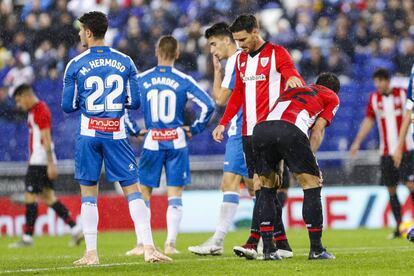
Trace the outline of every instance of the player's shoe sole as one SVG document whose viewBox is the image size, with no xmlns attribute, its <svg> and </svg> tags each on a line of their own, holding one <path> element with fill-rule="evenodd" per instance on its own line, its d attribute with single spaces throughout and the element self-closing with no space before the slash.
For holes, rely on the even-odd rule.
<svg viewBox="0 0 414 276">
<path fill-rule="evenodd" d="M 257 257 L 258 255 L 256 250 L 252 248 L 248 248 L 241 246 L 235 246 L 234 248 L 233 246 L 233 251 L 237 256 L 246 258 L 246 259 L 250 260 L 257 259 Z"/>
<path fill-rule="evenodd" d="M 193 253 L 197 255 L 204 256 L 210 255 L 217 256 L 222 255 L 224 252 L 224 248 L 219 246 L 191 246 L 187 249 L 192 253 Z"/>
</svg>

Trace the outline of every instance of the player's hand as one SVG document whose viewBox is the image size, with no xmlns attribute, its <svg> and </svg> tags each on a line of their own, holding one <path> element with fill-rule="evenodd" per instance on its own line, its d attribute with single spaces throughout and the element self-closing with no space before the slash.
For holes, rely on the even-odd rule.
<svg viewBox="0 0 414 276">
<path fill-rule="evenodd" d="M 221 64 L 217 56 L 213 55 L 212 58 L 214 69 L 215 72 L 221 72 L 222 66 L 221 68 Z"/>
<path fill-rule="evenodd" d="M 190 139 L 188 140 L 192 139 L 192 134 L 189 126 L 182 126 L 182 128 L 185 132 L 187 139 Z"/>
<path fill-rule="evenodd" d="M 47 170 L 47 175 L 50 180 L 56 180 L 58 175 L 58 173 L 56 165 L 53 163 L 49 164 L 48 163 Z"/>
<path fill-rule="evenodd" d="M 394 164 L 395 167 L 398 168 L 400 167 L 402 158 L 402 151 L 398 146 L 393 156 L 392 157 Z"/>
<path fill-rule="evenodd" d="M 355 158 L 357 155 L 360 145 L 357 143 L 353 143 L 350 148 L 350 153 L 352 158 Z"/>
<path fill-rule="evenodd" d="M 216 142 L 220 143 L 222 142 L 224 138 L 223 133 L 225 131 L 225 127 L 223 125 L 219 125 L 213 130 L 212 134 L 213 138 Z"/>
<path fill-rule="evenodd" d="M 290 88 L 302 87 L 303 85 L 302 81 L 297 77 L 296 76 L 292 76 L 287 80 L 286 84 L 285 89 L 286 90 Z"/>
<path fill-rule="evenodd" d="M 141 136 L 142 137 L 146 135 L 144 134 L 146 134 L 150 131 L 146 129 L 140 129 L 140 130 L 137 136 Z"/>
</svg>

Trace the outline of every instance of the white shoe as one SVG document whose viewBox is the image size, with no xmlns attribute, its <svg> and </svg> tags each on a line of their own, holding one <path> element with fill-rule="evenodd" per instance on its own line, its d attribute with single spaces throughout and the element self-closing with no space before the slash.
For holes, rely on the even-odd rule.
<svg viewBox="0 0 414 276">
<path fill-rule="evenodd" d="M 173 254 L 180 254 L 180 251 L 177 250 L 175 246 L 175 244 L 171 243 L 165 243 L 164 252 L 164 253 L 168 255 Z"/>
<path fill-rule="evenodd" d="M 134 248 L 130 250 L 125 253 L 126 256 L 139 256 L 144 255 L 144 248 L 143 244 L 137 244 Z"/>
<path fill-rule="evenodd" d="M 199 255 L 222 255 L 224 251 L 224 241 L 222 240 L 217 240 L 212 237 L 211 237 L 204 243 L 198 246 L 192 246 L 188 247 L 188 250 L 193 253 Z"/>
<path fill-rule="evenodd" d="M 80 245 L 80 244 L 84 239 L 84 237 L 82 229 L 80 225 L 81 224 L 77 224 L 77 225 L 73 227 L 71 232 L 72 238 L 72 239 L 69 244 L 72 247 Z"/>
<path fill-rule="evenodd" d="M 144 257 L 145 262 L 150 263 L 170 262 L 172 262 L 172 259 L 158 251 L 153 247 L 149 247 L 151 248 L 145 248 Z"/>
<path fill-rule="evenodd" d="M 277 250 L 278 255 L 284 259 L 287 258 L 292 258 L 293 256 L 293 252 L 291 251 L 280 249 Z"/>
<path fill-rule="evenodd" d="M 94 250 L 92 251 L 87 251 L 83 257 L 78 260 L 74 261 L 73 264 L 77 266 L 90 265 L 95 265 L 99 264 L 99 259 L 96 251 Z"/>
</svg>

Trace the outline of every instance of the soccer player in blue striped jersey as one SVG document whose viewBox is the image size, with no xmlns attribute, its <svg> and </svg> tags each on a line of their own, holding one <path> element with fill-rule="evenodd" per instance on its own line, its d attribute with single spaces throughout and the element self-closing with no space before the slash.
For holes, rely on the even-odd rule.
<svg viewBox="0 0 414 276">
<path fill-rule="evenodd" d="M 109 181 L 119 182 L 128 201 L 130 214 L 135 226 L 136 233 L 144 242 L 145 262 L 153 262 L 172 261 L 168 257 L 155 250 L 151 230 L 149 215 L 137 182 L 137 167 L 134 155 L 127 139 L 125 127 L 125 108 L 135 109 L 139 108 L 140 102 L 136 67 L 130 57 L 106 46 L 103 40 L 109 24 L 106 15 L 100 12 L 89 12 L 79 18 L 80 26 L 79 36 L 82 44 L 87 50 L 70 61 L 65 69 L 62 105 L 63 112 L 69 113 L 81 110 L 80 127 L 77 134 L 75 150 L 75 178 L 80 184 L 82 200 L 81 211 L 81 219 L 85 238 L 86 250 L 85 255 L 80 259 L 74 262 L 75 265 L 93 265 L 99 263 L 97 246 L 98 208 L 97 210 L 98 182 L 103 161 L 105 164 L 106 176 Z"/>
<path fill-rule="evenodd" d="M 138 81 L 146 128 L 139 133 L 146 132 L 144 140 L 143 150 L 140 157 L 139 168 L 139 182 L 145 200 L 149 201 L 153 189 L 159 187 L 161 174 L 164 166 L 167 180 L 168 206 L 166 217 L 167 221 L 167 238 L 165 244 L 165 254 L 172 254 L 179 253 L 175 246 L 179 226 L 182 216 L 182 196 L 183 188 L 191 182 L 187 139 L 203 131 L 212 115 L 214 110 L 214 102 L 206 92 L 195 82 L 193 78 L 175 69 L 174 63 L 179 54 L 177 40 L 171 36 L 162 36 L 156 47 L 156 54 L 158 61 L 157 66 L 138 75 Z M 184 126 L 184 116 L 185 106 L 188 100 L 193 101 L 201 110 L 196 120 L 189 126 Z M 137 246 L 126 254 L 128 255 L 139 255 L 142 251 L 137 241 Z"/>
<path fill-rule="evenodd" d="M 198 246 L 191 246 L 187 249 L 193 253 L 200 255 L 219 255 L 223 254 L 225 236 L 233 224 L 233 220 L 237 210 L 240 196 L 240 184 L 242 179 L 248 188 L 251 195 L 254 196 L 253 185 L 252 181 L 249 177 L 243 152 L 241 132 L 242 124 L 242 109 L 238 113 L 232 120 L 228 132 L 228 138 L 225 151 L 223 174 L 223 178 L 221 186 L 223 193 L 223 200 L 220 211 L 219 220 L 214 235 L 204 243 Z M 227 23 L 219 22 L 207 29 L 205 33 L 213 58 L 214 70 L 213 96 L 217 105 L 222 107 L 226 105 L 234 87 L 236 69 L 235 68 L 236 58 L 241 51 L 233 39 Z M 224 77 L 222 77 L 222 70 L 220 62 L 223 59 L 227 59 L 224 71 Z"/>
</svg>

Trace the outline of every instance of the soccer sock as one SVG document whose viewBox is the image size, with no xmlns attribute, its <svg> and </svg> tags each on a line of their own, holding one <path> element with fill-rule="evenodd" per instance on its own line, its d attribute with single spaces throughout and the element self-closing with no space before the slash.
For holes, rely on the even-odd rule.
<svg viewBox="0 0 414 276">
<path fill-rule="evenodd" d="M 263 240 L 263 248 L 264 252 L 272 252 L 274 248 L 273 239 L 275 220 L 276 207 L 275 204 L 276 193 L 276 189 L 272 188 L 268 188 L 262 187 L 261 190 L 260 195 L 257 200 L 258 211 L 259 217 L 259 226 L 260 234 Z"/>
<path fill-rule="evenodd" d="M 257 202 L 260 195 L 261 190 L 254 191 L 256 196 L 254 201 L 254 205 L 252 217 L 251 227 L 250 231 L 250 235 L 246 243 L 249 244 L 257 244 L 260 238 L 259 222 L 258 217 L 258 213 Z"/>
<path fill-rule="evenodd" d="M 146 205 L 144 201 L 140 192 L 135 192 L 128 195 L 127 196 L 128 203 L 129 207 L 130 215 L 133 221 L 136 234 L 137 242 L 140 238 L 142 245 L 149 245 L 154 246 L 153 239 L 151 229 L 149 210 Z"/>
<path fill-rule="evenodd" d="M 145 205 L 146 205 L 149 219 L 150 223 L 151 221 L 151 215 L 150 202 L 149 200 L 145 200 Z M 138 236 L 138 234 L 136 234 L 137 240 L 137 245 L 142 246 L 143 244 L 140 240 Z"/>
<path fill-rule="evenodd" d="M 276 241 L 287 240 L 286 234 L 282 218 L 282 205 L 278 199 L 278 197 L 277 195 L 274 199 L 275 206 L 276 210 L 275 215 L 274 234 L 274 238 Z"/>
<path fill-rule="evenodd" d="M 87 251 L 97 250 L 97 232 L 99 217 L 97 205 L 97 197 L 82 197 L 81 202 L 82 202 L 81 209 L 81 219 L 84 237 Z"/>
<path fill-rule="evenodd" d="M 240 198 L 239 193 L 235 192 L 224 192 L 223 198 L 223 202 L 221 206 L 218 225 L 217 226 L 213 238 L 217 240 L 223 240 L 229 229 L 233 223 L 233 220 L 236 213 Z"/>
<path fill-rule="evenodd" d="M 311 250 L 319 252 L 323 251 L 323 246 L 321 241 L 323 224 L 323 217 L 321 199 L 321 187 L 317 188 L 308 189 L 304 190 L 304 198 L 302 212 L 303 218 L 307 227 L 310 241 Z"/>
<path fill-rule="evenodd" d="M 168 200 L 168 205 L 166 217 L 167 221 L 167 238 L 166 243 L 173 244 L 175 244 L 178 233 L 179 227 L 182 217 L 182 201 L 181 197 L 169 197 Z"/>
<path fill-rule="evenodd" d="M 66 223 L 72 228 L 76 225 L 75 221 L 71 218 L 69 210 L 59 201 L 57 201 L 50 206 L 56 213 L 59 217 L 63 219 L 65 223 Z"/>
<path fill-rule="evenodd" d="M 410 193 L 413 205 L 414 205 L 414 191 L 411 191 Z"/>
<path fill-rule="evenodd" d="M 38 204 L 36 203 L 29 203 L 27 204 L 26 205 L 26 212 L 25 216 L 26 218 L 26 222 L 24 226 L 24 234 L 26 235 L 33 236 L 35 222 L 37 218 L 38 214 Z"/>
<path fill-rule="evenodd" d="M 283 208 L 286 202 L 287 198 L 287 193 L 283 191 L 278 191 L 277 194 L 277 198 L 280 203 L 281 207 Z"/>
<path fill-rule="evenodd" d="M 393 194 L 395 195 L 390 195 L 390 203 L 392 212 L 394 217 L 396 221 L 396 228 L 398 232 L 399 230 L 399 226 L 401 222 L 401 207 L 397 194 Z"/>
</svg>

